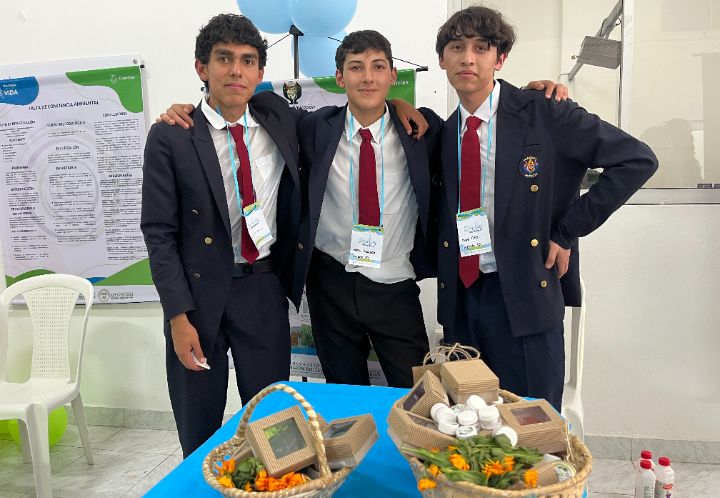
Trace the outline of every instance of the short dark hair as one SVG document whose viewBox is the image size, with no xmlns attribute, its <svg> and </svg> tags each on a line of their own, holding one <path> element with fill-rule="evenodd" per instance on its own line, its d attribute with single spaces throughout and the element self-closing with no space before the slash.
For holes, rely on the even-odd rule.
<svg viewBox="0 0 720 498">
<path fill-rule="evenodd" d="M 258 30 L 250 20 L 244 16 L 228 13 L 215 16 L 204 26 L 200 30 L 196 38 L 195 57 L 204 64 L 208 63 L 213 47 L 218 43 L 231 43 L 241 45 L 249 45 L 257 49 L 259 56 L 258 64 L 260 69 L 264 69 L 267 59 L 267 40 L 263 39 Z"/>
<path fill-rule="evenodd" d="M 391 69 L 393 66 L 393 62 L 391 46 L 390 42 L 379 32 L 372 30 L 362 30 L 353 32 L 345 36 L 341 43 L 337 48 L 335 56 L 336 68 L 342 72 L 343 66 L 348 54 L 356 54 L 364 52 L 369 49 L 384 52 L 390 64 Z"/>
<path fill-rule="evenodd" d="M 464 38 L 470 38 L 479 37 L 490 42 L 491 46 L 497 46 L 498 57 L 509 53 L 516 39 L 516 35 L 513 27 L 507 23 L 500 12 L 486 7 L 476 6 L 471 6 L 455 13 L 442 25 L 438 31 L 436 42 L 436 51 L 441 57 L 445 47 L 448 43 Z"/>
</svg>

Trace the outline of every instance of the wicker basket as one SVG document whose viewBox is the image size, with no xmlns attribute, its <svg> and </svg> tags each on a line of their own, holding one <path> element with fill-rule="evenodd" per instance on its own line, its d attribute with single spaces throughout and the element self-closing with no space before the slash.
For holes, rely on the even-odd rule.
<svg viewBox="0 0 720 498">
<path fill-rule="evenodd" d="M 352 469 L 346 468 L 333 472 L 329 469 L 327 458 L 319 421 L 320 417 L 302 395 L 292 388 L 283 384 L 275 384 L 264 389 L 250 400 L 241 418 L 236 433 L 231 439 L 217 447 L 206 456 L 203 463 L 203 474 L 207 483 L 225 496 L 251 498 L 278 498 L 292 497 L 299 498 L 328 498 L 339 488 Z M 292 395 L 300 404 L 308 416 L 314 447 L 318 456 L 319 477 L 304 484 L 283 490 L 266 492 L 249 492 L 234 488 L 226 488 L 219 484 L 213 470 L 213 463 L 223 459 L 227 454 L 237 455 L 247 451 L 247 443 L 245 431 L 253 411 L 260 401 L 274 391 L 281 391 Z"/>
<path fill-rule="evenodd" d="M 569 435 L 569 459 L 577 470 L 576 475 L 569 479 L 555 484 L 530 489 L 514 490 L 501 490 L 465 482 L 453 482 L 440 475 L 433 478 L 437 484 L 436 488 L 422 490 L 421 495 L 425 498 L 493 498 L 497 497 L 508 498 L 582 498 L 589 474 L 592 468 L 592 457 L 586 446 L 573 435 Z M 402 455 L 407 459 L 415 476 L 418 481 L 427 475 L 425 465 L 418 459 L 401 451 Z M 522 399 L 516 395 L 500 389 L 500 396 L 507 402 L 516 402 Z"/>
</svg>

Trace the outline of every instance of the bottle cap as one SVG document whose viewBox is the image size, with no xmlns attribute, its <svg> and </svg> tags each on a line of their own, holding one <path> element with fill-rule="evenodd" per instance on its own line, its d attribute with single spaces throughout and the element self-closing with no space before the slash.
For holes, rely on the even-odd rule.
<svg viewBox="0 0 720 498">
<path fill-rule="evenodd" d="M 640 461 L 640 464 L 641 468 L 646 469 L 651 469 L 652 467 L 652 463 L 650 460 L 644 459 Z"/>
<path fill-rule="evenodd" d="M 659 458 L 659 465 L 664 466 L 670 466 L 671 462 L 669 457 L 664 456 Z"/>
<path fill-rule="evenodd" d="M 653 460 L 652 459 L 652 452 L 648 450 L 642 450 L 640 454 L 641 459 Z"/>
<path fill-rule="evenodd" d="M 476 412 L 472 410 L 466 410 L 457 414 L 457 420 L 460 425 L 465 426 L 470 426 L 476 424 L 478 421 L 478 416 Z"/>
</svg>

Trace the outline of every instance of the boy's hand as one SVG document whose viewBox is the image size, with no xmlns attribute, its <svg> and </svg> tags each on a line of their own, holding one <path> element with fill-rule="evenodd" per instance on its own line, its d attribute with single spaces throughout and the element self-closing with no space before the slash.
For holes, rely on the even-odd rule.
<svg viewBox="0 0 720 498">
<path fill-rule="evenodd" d="M 412 136 L 416 139 L 421 138 L 430 127 L 424 117 L 417 109 L 407 102 L 401 99 L 394 99 L 390 102 L 394 104 L 399 118 L 407 134 Z"/>
<path fill-rule="evenodd" d="M 554 266 L 556 267 L 558 278 L 562 278 L 567 272 L 569 268 L 569 264 L 571 249 L 565 249 L 553 241 L 549 241 L 549 250 L 548 257 L 545 263 L 545 268 L 549 270 Z"/>
<path fill-rule="evenodd" d="M 203 364 L 206 360 L 199 342 L 199 338 L 196 328 L 189 322 L 186 313 L 178 315 L 170 320 L 172 337 L 175 353 L 185 368 L 195 371 L 200 371 L 204 369 L 194 362 L 193 355 Z"/>
<path fill-rule="evenodd" d="M 535 80 L 529 82 L 525 87 L 525 88 L 537 90 L 541 90 L 545 89 L 545 94 L 546 98 L 550 98 L 554 90 L 556 91 L 555 99 L 556 101 L 567 100 L 569 96 L 569 88 L 563 84 L 557 83 L 551 80 Z"/>
<path fill-rule="evenodd" d="M 179 104 L 175 103 L 163 113 L 161 114 L 159 118 L 156 118 L 156 122 L 162 121 L 170 125 L 174 125 L 177 124 L 187 129 L 193 125 L 193 121 L 188 114 L 194 110 L 194 104 Z"/>
</svg>

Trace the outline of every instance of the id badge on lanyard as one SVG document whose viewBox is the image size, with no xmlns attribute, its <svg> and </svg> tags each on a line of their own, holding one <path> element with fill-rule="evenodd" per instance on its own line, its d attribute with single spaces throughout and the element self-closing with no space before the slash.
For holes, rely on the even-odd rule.
<svg viewBox="0 0 720 498">
<path fill-rule="evenodd" d="M 257 201 L 243 208 L 243 215 L 245 218 L 248 232 L 258 250 L 273 241 L 273 237 L 261 206 Z"/>
<path fill-rule="evenodd" d="M 460 255 L 464 257 L 492 252 L 492 245 L 487 214 L 482 208 L 477 208 L 472 210 L 458 213 L 456 217 Z"/>
<path fill-rule="evenodd" d="M 385 118 L 384 113 L 381 119 L 380 143 L 381 149 L 381 186 L 379 226 L 371 226 L 359 224 L 353 214 L 354 221 L 351 234 L 351 240 L 348 264 L 355 266 L 374 268 L 380 268 L 382 259 L 382 253 L 384 234 L 383 222 L 384 202 L 384 155 L 383 151 L 384 139 L 384 122 Z M 352 153 L 352 142 L 354 118 L 351 114 L 349 136 L 350 152 L 349 156 L 350 168 L 349 175 L 352 206 L 355 206 L 355 192 Z"/>
<path fill-rule="evenodd" d="M 380 268 L 382 258 L 383 236 L 383 227 L 379 227 L 355 224 L 352 229 L 350 252 L 348 263 L 352 265 L 373 268 Z"/>
</svg>

